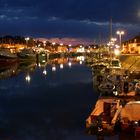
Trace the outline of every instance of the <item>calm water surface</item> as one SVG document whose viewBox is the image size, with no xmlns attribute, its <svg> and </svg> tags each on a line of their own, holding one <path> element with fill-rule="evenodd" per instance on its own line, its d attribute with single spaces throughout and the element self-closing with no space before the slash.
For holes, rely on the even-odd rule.
<svg viewBox="0 0 140 140">
<path fill-rule="evenodd" d="M 85 121 L 88 116 L 91 112 L 98 98 L 98 93 L 95 92 L 93 88 L 93 84 L 91 72 L 89 68 L 86 65 L 77 63 L 73 63 L 70 68 L 66 62 L 63 66 L 65 68 L 60 69 L 59 65 L 56 65 L 56 71 L 52 71 L 52 65 L 49 64 L 44 67 L 40 67 L 32 64 L 31 66 L 29 65 L 24 66 L 22 65 L 15 66 L 12 69 L 12 76 L 9 78 L 7 73 L 0 81 L 0 139 L 5 140 L 69 140 L 95 140 L 98 138 L 95 136 L 91 136 L 85 133 Z M 112 137 L 107 137 L 103 139 L 110 140 L 118 140 L 117 136 Z"/>
</svg>

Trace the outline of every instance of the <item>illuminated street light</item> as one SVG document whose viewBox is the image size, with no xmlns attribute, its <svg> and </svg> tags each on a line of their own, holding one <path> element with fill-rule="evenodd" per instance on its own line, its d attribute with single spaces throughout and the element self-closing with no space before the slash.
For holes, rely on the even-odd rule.
<svg viewBox="0 0 140 140">
<path fill-rule="evenodd" d="M 27 47 L 28 47 L 28 42 L 30 38 L 28 37 L 25 38 Z"/>
<path fill-rule="evenodd" d="M 114 41 L 113 43 L 112 41 L 107 44 L 111 49 L 114 44 Z"/>
<path fill-rule="evenodd" d="M 31 38 L 27 37 L 25 39 L 26 41 L 30 41 L 28 40 Z"/>
<path fill-rule="evenodd" d="M 63 43 L 60 43 L 60 46 L 63 46 Z"/>
<path fill-rule="evenodd" d="M 43 41 L 44 48 L 46 45 L 46 41 Z"/>
<path fill-rule="evenodd" d="M 120 53 L 121 52 L 117 49 L 115 49 L 114 52 L 114 54 L 118 56 Z"/>
<path fill-rule="evenodd" d="M 54 42 L 52 43 L 53 47 L 56 43 Z"/>
<path fill-rule="evenodd" d="M 119 34 L 120 46 L 121 48 L 121 39 L 123 34 L 124 36 L 124 31 L 117 31 L 118 32 L 116 32 L 118 36 Z"/>
<path fill-rule="evenodd" d="M 118 50 L 120 47 L 119 45 L 115 45 L 115 46 Z"/>
<path fill-rule="evenodd" d="M 111 38 L 111 41 L 114 42 L 118 39 L 115 38 Z"/>
</svg>

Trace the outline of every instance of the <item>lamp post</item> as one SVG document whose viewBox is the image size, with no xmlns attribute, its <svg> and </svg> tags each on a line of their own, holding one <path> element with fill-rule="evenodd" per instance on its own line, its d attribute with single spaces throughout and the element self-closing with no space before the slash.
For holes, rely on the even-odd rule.
<svg viewBox="0 0 140 140">
<path fill-rule="evenodd" d="M 54 41 L 52 44 L 53 46 L 57 44 L 55 43 Z"/>
<path fill-rule="evenodd" d="M 28 42 L 30 38 L 28 37 L 25 38 L 27 47 L 28 49 Z"/>
<path fill-rule="evenodd" d="M 120 49 L 121 47 L 121 42 L 122 38 L 121 40 L 122 36 L 123 34 L 124 36 L 124 31 L 118 31 L 116 32 L 118 36 L 119 34 L 120 45 Z"/>
</svg>

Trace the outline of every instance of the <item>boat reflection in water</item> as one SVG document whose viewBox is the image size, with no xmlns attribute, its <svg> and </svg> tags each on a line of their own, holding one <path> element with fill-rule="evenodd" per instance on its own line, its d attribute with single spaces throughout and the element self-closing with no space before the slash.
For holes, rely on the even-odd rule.
<svg viewBox="0 0 140 140">
<path fill-rule="evenodd" d="M 65 57 L 60 58 L 56 58 L 48 61 L 47 63 L 48 65 L 52 65 L 52 71 L 56 71 L 57 69 L 57 65 L 59 65 L 59 68 L 62 69 L 67 65 L 70 67 L 72 67 L 72 65 L 78 63 L 83 64 L 84 60 L 84 56 L 80 56 L 82 57 L 68 58 L 63 58 Z"/>
<path fill-rule="evenodd" d="M 60 69 L 63 69 L 64 67 L 64 65 L 62 64 L 60 64 Z"/>
<path fill-rule="evenodd" d="M 68 66 L 71 67 L 72 65 L 72 63 L 70 62 L 68 62 Z"/>
<path fill-rule="evenodd" d="M 2 68 L 0 70 L 0 79 L 5 79 L 9 77 L 17 75 L 17 68 L 18 68 L 17 64 L 15 65 L 10 67 Z"/>
<path fill-rule="evenodd" d="M 43 73 L 45 75 L 47 75 L 47 72 L 46 68 L 44 68 Z"/>
<path fill-rule="evenodd" d="M 57 58 L 46 61 L 46 59 L 38 59 L 36 63 L 36 61 L 26 61 L 16 62 L 13 64 L 9 66 L 5 67 L 1 67 L 0 70 L 0 79 L 4 79 L 10 77 L 15 76 L 21 73 L 21 72 L 25 72 L 25 79 L 29 84 L 31 80 L 31 77 L 30 72 L 36 71 L 35 70 L 38 66 L 41 70 L 43 68 L 42 72 L 44 74 L 42 75 L 47 75 L 48 71 L 47 73 L 47 65 L 51 65 L 53 73 L 54 72 L 57 70 L 57 66 L 59 66 L 60 69 L 63 69 L 66 65 L 70 67 L 71 67 L 73 63 L 74 64 L 82 61 L 81 65 L 83 63 L 84 59 L 84 57 L 80 58 L 82 57 L 79 57 L 75 58 Z"/>
<path fill-rule="evenodd" d="M 24 62 L 26 63 L 16 63 L 12 66 L 7 67 L 5 68 L 1 68 L 0 71 L 0 79 L 5 79 L 10 77 L 15 76 L 21 73 L 21 72 L 25 72 L 34 71 L 36 66 L 36 63 L 28 62 Z M 29 81 L 29 77 L 28 75 L 25 79 L 27 80 L 28 79 Z"/>
<path fill-rule="evenodd" d="M 53 64 L 52 69 L 52 71 L 56 71 L 56 67 L 55 64 Z"/>
</svg>

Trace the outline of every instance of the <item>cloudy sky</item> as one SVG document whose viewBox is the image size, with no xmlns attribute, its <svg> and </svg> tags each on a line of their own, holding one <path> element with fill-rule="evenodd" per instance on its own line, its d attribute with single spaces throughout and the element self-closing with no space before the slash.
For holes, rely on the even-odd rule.
<svg viewBox="0 0 140 140">
<path fill-rule="evenodd" d="M 20 35 L 36 37 L 55 38 L 64 39 L 93 41 L 98 43 L 99 33 L 102 39 L 102 40 L 106 41 L 109 37 L 110 32 L 109 29 L 109 23 L 111 17 L 114 24 L 112 24 L 113 28 L 113 32 L 114 38 L 116 35 L 116 30 L 124 30 L 125 34 L 123 37 L 124 40 L 137 35 L 140 31 L 140 0 L 58 0 L 0 0 L 0 35 Z"/>
</svg>

